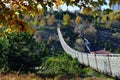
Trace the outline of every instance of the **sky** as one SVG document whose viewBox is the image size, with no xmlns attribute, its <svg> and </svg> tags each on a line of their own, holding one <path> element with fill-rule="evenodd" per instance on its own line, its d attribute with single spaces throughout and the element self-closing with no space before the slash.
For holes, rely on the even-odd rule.
<svg viewBox="0 0 120 80">
<path fill-rule="evenodd" d="M 63 5 L 59 6 L 58 10 L 59 9 L 63 9 L 61 10 L 66 11 L 68 9 L 70 11 L 80 10 L 79 9 L 79 7 L 75 6 L 67 6 L 65 2 Z M 105 5 L 100 8 L 103 10 L 109 8 L 110 8 L 109 5 Z M 109 4 L 109 0 L 107 0 L 107 4 Z M 54 5 L 54 9 L 57 10 L 55 7 Z M 93 0 L 95 1 L 97 0 Z"/>
</svg>

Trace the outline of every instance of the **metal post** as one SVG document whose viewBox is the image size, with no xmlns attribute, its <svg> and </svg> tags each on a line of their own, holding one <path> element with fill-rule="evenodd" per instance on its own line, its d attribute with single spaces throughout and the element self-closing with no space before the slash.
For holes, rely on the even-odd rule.
<svg viewBox="0 0 120 80">
<path fill-rule="evenodd" d="M 109 54 L 107 54 L 108 62 L 109 67 L 110 71 L 111 76 L 112 74 L 111 63 L 110 64 Z"/>
<path fill-rule="evenodd" d="M 84 62 L 83 58 L 83 54 L 81 52 L 82 64 L 85 65 Z"/>
<path fill-rule="evenodd" d="M 88 54 L 87 54 L 88 66 L 91 65 L 89 63 L 89 59 Z"/>
<path fill-rule="evenodd" d="M 96 66 L 96 70 L 98 70 L 98 65 L 97 61 L 96 54 L 94 54 L 95 58 Z"/>
</svg>

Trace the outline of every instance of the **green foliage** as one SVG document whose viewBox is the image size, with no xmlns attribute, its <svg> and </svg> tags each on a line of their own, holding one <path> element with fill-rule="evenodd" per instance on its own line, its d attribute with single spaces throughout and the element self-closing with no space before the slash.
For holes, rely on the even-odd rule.
<svg viewBox="0 0 120 80">
<path fill-rule="evenodd" d="M 101 74 L 95 73 L 97 72 L 89 68 L 84 68 L 85 73 L 86 71 L 85 75 L 94 76 L 99 76 Z"/>
<path fill-rule="evenodd" d="M 7 65 L 6 67 L 7 64 L 7 60 L 6 62 L 7 56 L 6 58 L 7 52 L 5 52 L 9 50 L 8 49 L 10 45 L 9 46 L 9 41 L 5 38 L 4 37 L 0 37 L 0 67 L 1 71 L 6 71 L 7 69 Z"/>
<path fill-rule="evenodd" d="M 60 55 L 56 57 L 52 57 L 48 58 L 45 62 L 45 70 L 46 68 L 45 72 L 51 74 L 64 74 L 62 75 L 71 74 L 78 74 L 82 72 L 81 66 L 80 65 L 76 59 L 72 59 L 69 55 L 65 54 L 61 54 L 63 55 Z"/>
<path fill-rule="evenodd" d="M 103 14 L 106 15 L 114 11 L 110 9 L 105 9 L 104 11 L 103 9 Z"/>
<path fill-rule="evenodd" d="M 46 56 L 47 53 L 48 55 L 48 51 L 44 43 L 39 44 L 33 37 L 33 36 L 28 33 L 24 32 L 20 32 L 22 33 L 15 33 L 7 34 L 7 39 L 6 37 L 3 44 L 2 42 L 1 46 L 3 49 L 1 49 L 1 51 L 0 56 L 1 54 L 0 59 L 1 59 L 0 62 L 1 60 L 0 64 L 4 64 L 2 65 L 0 65 L 0 68 L 4 68 L 6 67 L 10 69 L 17 70 L 21 69 L 21 70 L 25 71 L 32 70 L 37 66 L 40 66 Z M 3 45 L 7 45 L 5 46 L 4 46 L 3 48 L 2 44 Z M 0 39 L 1 41 L 3 40 L 1 39 Z"/>
<path fill-rule="evenodd" d="M 101 19 L 99 17 L 97 20 L 93 22 L 95 28 L 100 30 L 101 29 L 106 29 L 106 26 L 104 22 L 101 22 Z"/>
<path fill-rule="evenodd" d="M 111 35 L 115 38 L 120 40 L 120 33 L 118 32 L 114 33 Z"/>
<path fill-rule="evenodd" d="M 9 40 L 3 37 L 0 37 L 0 43 L 1 47 L 0 45 L 0 51 L 6 49 L 10 46 L 9 44 Z"/>
</svg>

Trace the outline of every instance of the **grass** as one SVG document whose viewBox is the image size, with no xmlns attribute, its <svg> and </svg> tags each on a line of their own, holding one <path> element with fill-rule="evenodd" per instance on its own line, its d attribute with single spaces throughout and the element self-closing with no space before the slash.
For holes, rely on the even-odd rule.
<svg viewBox="0 0 120 80">
<path fill-rule="evenodd" d="M 15 74 L 9 73 L 11 74 L 3 74 L 5 75 L 1 74 L 0 76 L 0 80 L 43 80 L 39 77 L 38 77 L 34 74 L 27 74 L 21 75 Z"/>
<path fill-rule="evenodd" d="M 62 75 L 52 76 L 51 78 L 51 75 L 39 74 L 41 75 L 37 74 L 39 75 L 35 75 L 34 73 L 23 74 L 13 73 L 9 73 L 5 74 L 0 74 L 0 80 L 113 80 L 115 79 L 101 77 L 85 77 L 85 78 L 78 76 L 70 76 L 68 75 L 69 76 Z"/>
</svg>

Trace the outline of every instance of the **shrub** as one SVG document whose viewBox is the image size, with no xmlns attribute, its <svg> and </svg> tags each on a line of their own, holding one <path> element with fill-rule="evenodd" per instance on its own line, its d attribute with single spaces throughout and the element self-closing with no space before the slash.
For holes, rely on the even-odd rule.
<svg viewBox="0 0 120 80">
<path fill-rule="evenodd" d="M 112 36 L 115 38 L 120 40 L 120 33 L 116 32 L 117 33 L 113 33 Z"/>
<path fill-rule="evenodd" d="M 10 45 L 9 46 L 9 41 L 5 38 L 4 37 L 0 37 L 0 67 L 1 71 L 6 71 L 8 68 L 7 63 L 8 65 L 7 58 L 7 56 L 6 58 L 7 54 L 8 48 Z"/>
<path fill-rule="evenodd" d="M 37 42 L 35 40 L 32 35 L 29 35 L 31 34 L 24 32 L 20 32 L 22 33 L 14 33 L 8 34 L 6 39 L 8 40 L 9 47 L 8 45 L 7 49 L 4 49 L 1 53 L 0 55 L 4 55 L 2 56 L 0 56 L 0 59 L 4 59 L 2 60 L 0 60 L 1 61 L 0 64 L 6 65 L 4 66 L 0 65 L 1 68 L 5 68 L 5 66 L 9 68 L 11 71 L 11 69 L 14 70 L 18 70 L 20 69 L 24 71 L 33 70 L 34 70 L 35 67 L 40 66 L 46 56 L 46 54 L 48 54 L 47 48 L 46 47 L 44 43 L 40 43 L 40 44 Z M 4 63 L 5 62 L 7 63 Z"/>
<path fill-rule="evenodd" d="M 72 59 L 68 54 L 63 54 L 61 55 L 60 55 L 56 57 L 52 57 L 48 58 L 45 62 L 45 67 L 44 65 L 45 69 L 45 73 L 54 74 L 60 74 L 64 75 L 69 74 L 78 74 L 82 72 L 81 66 L 80 65 L 76 59 Z"/>
</svg>

